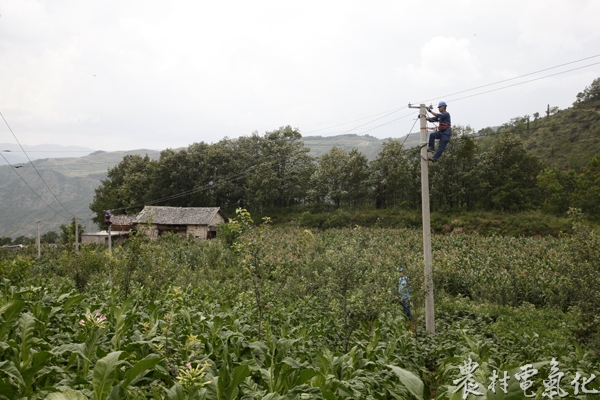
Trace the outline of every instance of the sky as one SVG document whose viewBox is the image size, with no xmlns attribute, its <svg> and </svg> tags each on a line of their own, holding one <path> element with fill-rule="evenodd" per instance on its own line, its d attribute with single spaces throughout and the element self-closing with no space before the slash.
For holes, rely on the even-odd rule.
<svg viewBox="0 0 600 400">
<path fill-rule="evenodd" d="M 348 133 L 398 139 L 411 131 L 418 110 L 404 108 L 410 103 L 447 101 L 454 125 L 469 125 L 476 130 L 508 122 L 511 118 L 545 112 L 547 106 L 568 108 L 583 89 L 600 76 L 600 30 L 593 21 L 600 13 L 599 0 L 458 1 L 308 0 L 157 1 L 3 0 L 0 4 L 0 111 L 5 120 L 0 122 L 0 143 L 17 143 L 33 146 L 47 143 L 109 151 L 185 147 L 195 142 L 214 143 L 226 137 L 232 138 L 271 131 L 290 124 L 305 136 L 328 136 Z"/>
</svg>

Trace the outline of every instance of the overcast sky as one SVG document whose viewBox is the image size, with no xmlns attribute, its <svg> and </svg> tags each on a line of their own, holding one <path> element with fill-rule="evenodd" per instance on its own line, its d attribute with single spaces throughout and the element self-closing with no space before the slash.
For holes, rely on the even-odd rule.
<svg viewBox="0 0 600 400">
<path fill-rule="evenodd" d="M 446 100 L 453 124 L 470 125 L 476 130 L 506 122 L 511 118 L 545 111 L 547 105 L 567 108 L 576 95 L 600 75 L 600 64 L 528 83 L 464 99 L 459 98 L 599 62 L 600 56 L 497 85 L 451 96 L 447 95 L 600 54 L 600 30 L 595 21 L 600 14 L 600 0 L 456 1 L 286 1 L 282 0 L 202 1 L 157 1 L 5 0 L 0 3 L 0 110 L 21 144 L 36 145 L 47 143 L 84 146 L 109 151 L 143 148 L 160 149 L 187 146 L 195 142 L 216 142 L 226 136 L 233 138 L 289 125 L 299 128 L 304 136 L 350 133 L 367 134 L 381 138 L 402 137 L 411 130 L 416 112 L 406 109 L 384 116 L 413 102 Z M 0 121 L 0 143 L 16 142 L 4 122 Z"/>
</svg>

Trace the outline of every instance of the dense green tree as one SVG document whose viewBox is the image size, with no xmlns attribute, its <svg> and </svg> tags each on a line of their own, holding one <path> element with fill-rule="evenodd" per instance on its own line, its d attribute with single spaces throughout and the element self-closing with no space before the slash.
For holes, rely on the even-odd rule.
<svg viewBox="0 0 600 400">
<path fill-rule="evenodd" d="M 276 207 L 280 208 L 303 202 L 308 188 L 308 181 L 313 169 L 313 158 L 307 153 L 311 150 L 305 147 L 300 132 L 290 126 L 285 126 L 273 131 L 268 132 L 258 141 L 256 163 L 254 171 L 247 180 L 247 200 L 249 205 L 255 207 Z"/>
<path fill-rule="evenodd" d="M 573 205 L 573 194 L 576 188 L 577 182 L 577 176 L 575 171 L 561 171 L 555 168 L 546 167 L 537 177 L 537 185 L 541 192 L 542 205 L 542 210 L 545 212 L 558 215 L 564 215 Z"/>
<path fill-rule="evenodd" d="M 475 156 L 478 152 L 477 144 L 473 136 L 474 132 L 469 126 L 465 127 L 458 125 L 453 128 L 453 136 L 449 145 L 438 163 L 430 167 L 430 187 L 431 205 L 433 210 L 454 209 L 471 210 L 474 204 L 477 189 L 475 176 L 477 168 L 475 161 Z"/>
<path fill-rule="evenodd" d="M 587 86 L 583 91 L 577 94 L 576 99 L 574 106 L 600 106 L 600 78 L 596 78 L 591 85 Z"/>
<path fill-rule="evenodd" d="M 316 169 L 310 179 L 310 185 L 309 194 L 312 199 L 324 203 L 331 202 L 337 207 L 341 206 L 342 199 L 347 188 L 345 184 L 345 179 L 343 173 L 348 162 L 349 156 L 347 152 L 340 148 L 333 146 L 330 151 L 319 158 Z"/>
<path fill-rule="evenodd" d="M 76 220 L 77 219 L 73 218 L 70 224 L 61 224 L 59 228 L 60 230 L 60 239 L 63 244 L 75 243 L 75 226 Z M 78 238 L 79 243 L 81 243 L 81 235 L 85 232 L 85 228 L 77 222 Z"/>
<path fill-rule="evenodd" d="M 331 203 L 337 207 L 344 205 L 356 205 L 360 204 L 361 200 L 365 200 L 368 193 L 368 163 L 366 157 L 356 149 L 347 152 L 339 147 L 333 147 L 329 152 L 320 157 L 315 170 L 310 179 L 310 183 L 309 196 L 316 201 L 326 203 Z"/>
<path fill-rule="evenodd" d="M 36 240 L 35 238 L 31 238 L 21 235 L 14 239 L 12 243 L 14 245 L 21 244 L 26 245 L 31 244 L 35 244 Z"/>
<path fill-rule="evenodd" d="M 234 161 L 234 150 L 229 139 L 225 139 L 211 146 L 203 142 L 190 145 L 187 149 L 177 151 L 170 149 L 163 151 L 153 171 L 152 188 L 148 197 L 155 200 L 166 199 L 161 204 L 170 206 L 195 207 L 219 206 L 224 207 L 231 206 L 231 197 L 235 197 L 236 176 L 244 169 Z"/>
<path fill-rule="evenodd" d="M 0 246 L 5 245 L 11 245 L 12 243 L 12 238 L 10 237 L 0 237 Z"/>
<path fill-rule="evenodd" d="M 372 188 L 369 184 L 369 179 L 370 175 L 369 164 L 367 157 L 357 149 L 353 149 L 349 152 L 349 156 L 347 168 L 347 182 L 348 188 L 345 200 L 347 204 L 355 207 L 363 205 L 368 200 L 369 196 L 372 192 Z"/>
<path fill-rule="evenodd" d="M 191 191 L 194 189 L 197 177 L 193 176 L 192 170 L 194 166 L 188 160 L 189 153 L 185 149 L 177 151 L 172 149 L 168 149 L 161 152 L 160 157 L 153 170 L 149 194 L 149 199 L 158 199 L 169 198 L 169 205 L 183 207 L 190 206 Z"/>
<path fill-rule="evenodd" d="M 215 159 L 220 159 L 212 155 L 218 145 L 209 145 L 202 142 L 190 145 L 187 150 L 187 156 L 185 160 L 188 165 L 188 169 L 184 172 L 191 185 L 188 203 L 190 206 L 201 207 L 225 206 L 227 205 L 215 202 L 215 195 L 210 184 L 213 182 L 212 167 Z"/>
<path fill-rule="evenodd" d="M 584 169 L 578 178 L 575 196 L 578 206 L 584 213 L 595 219 L 600 219 L 600 154 L 596 154 Z"/>
<path fill-rule="evenodd" d="M 420 165 L 417 161 L 418 157 L 414 150 L 406 149 L 403 146 L 403 141 L 396 139 L 391 139 L 384 142 L 381 151 L 375 160 L 370 164 L 372 184 L 375 191 L 375 204 L 377 208 L 403 207 L 418 208 L 420 203 Z"/>
<path fill-rule="evenodd" d="M 41 235 L 40 242 L 45 243 L 53 244 L 58 242 L 60 238 L 60 236 L 57 232 L 53 231 L 49 231 Z"/>
<path fill-rule="evenodd" d="M 525 150 L 520 139 L 512 134 L 503 134 L 498 136 L 496 141 L 489 150 L 477 157 L 477 173 L 474 177 L 478 185 L 477 203 L 480 207 L 488 210 L 519 211 L 533 208 L 539 197 L 537 193 L 536 178 L 542 168 L 541 163 Z"/>
<path fill-rule="evenodd" d="M 261 137 L 254 132 L 251 136 L 241 137 L 235 140 L 226 138 L 211 146 L 207 151 L 207 168 L 211 171 L 207 189 L 213 204 L 222 207 L 236 208 L 245 206 L 248 202 L 247 186 L 250 179 L 254 175 L 261 156 L 260 150 L 261 144 Z"/>
<path fill-rule="evenodd" d="M 156 162 L 150 160 L 149 156 L 142 157 L 138 155 L 126 155 L 118 165 L 108 170 L 107 179 L 101 181 L 101 185 L 95 190 L 95 195 L 93 201 L 90 205 L 90 209 L 96 213 L 96 217 L 92 220 L 102 228 L 104 224 L 104 214 L 105 210 L 111 210 L 120 209 L 129 213 L 133 213 L 139 211 L 147 201 L 152 200 L 149 196 L 149 188 L 151 187 L 154 176 L 153 172 L 156 167 Z"/>
</svg>

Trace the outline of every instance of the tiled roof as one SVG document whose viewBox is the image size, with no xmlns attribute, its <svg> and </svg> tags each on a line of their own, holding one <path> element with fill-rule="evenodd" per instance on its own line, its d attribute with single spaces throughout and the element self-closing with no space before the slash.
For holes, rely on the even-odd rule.
<svg viewBox="0 0 600 400">
<path fill-rule="evenodd" d="M 112 215 L 111 220 L 114 226 L 115 225 L 121 225 L 119 226 L 128 225 L 133 225 L 134 221 L 136 217 L 135 215 Z"/>
<path fill-rule="evenodd" d="M 219 207 L 177 207 L 155 206 L 145 206 L 143 210 L 135 217 L 134 222 L 140 224 L 146 223 L 150 219 L 154 224 L 175 225 L 209 225 L 217 213 L 221 214 L 223 218 L 227 221 L 225 214 L 221 211 Z"/>
</svg>

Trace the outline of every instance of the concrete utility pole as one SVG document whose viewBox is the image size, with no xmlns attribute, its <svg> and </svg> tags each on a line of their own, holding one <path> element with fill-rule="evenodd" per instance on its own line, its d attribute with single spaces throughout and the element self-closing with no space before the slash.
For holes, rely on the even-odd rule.
<svg viewBox="0 0 600 400">
<path fill-rule="evenodd" d="M 79 252 L 79 243 L 78 226 L 78 222 L 77 218 L 74 218 L 75 228 L 75 236 L 76 252 Z"/>
<path fill-rule="evenodd" d="M 38 259 L 41 258 L 41 249 L 40 230 L 40 225 L 39 225 L 41 221 L 39 220 L 35 222 L 37 222 L 37 227 L 36 244 L 38 252 Z"/>
<path fill-rule="evenodd" d="M 423 240 L 424 260 L 424 285 L 426 297 L 425 301 L 426 323 L 426 329 L 428 333 L 435 334 L 434 301 L 432 263 L 431 233 L 430 222 L 430 213 L 429 190 L 428 172 L 427 131 L 427 119 L 426 121 L 427 112 L 425 104 L 419 105 L 420 133 L 420 137 L 421 149 L 420 153 L 421 161 L 422 207 Z M 409 104 L 409 108 L 418 108 L 416 107 Z"/>
<path fill-rule="evenodd" d="M 111 229 L 111 225 L 108 225 L 107 229 L 108 235 L 108 250 L 110 254 L 112 251 L 112 240 Z"/>
</svg>

